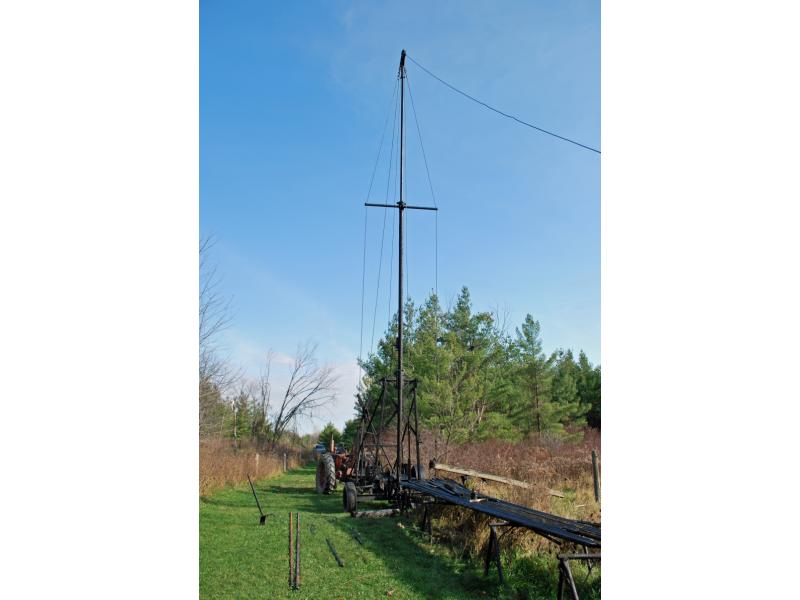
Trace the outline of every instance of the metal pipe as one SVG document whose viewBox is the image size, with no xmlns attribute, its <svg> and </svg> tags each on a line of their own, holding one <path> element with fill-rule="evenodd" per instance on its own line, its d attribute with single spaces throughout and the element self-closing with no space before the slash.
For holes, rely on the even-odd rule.
<svg viewBox="0 0 800 600">
<path fill-rule="evenodd" d="M 292 545 L 293 537 L 293 522 L 292 513 L 290 510 L 289 515 L 289 536 L 288 540 L 289 558 L 289 587 L 292 588 L 293 586 L 293 543 Z"/>
<path fill-rule="evenodd" d="M 326 537 L 326 541 L 328 546 L 337 562 L 340 567 L 344 567 L 344 563 L 343 562 L 337 553 L 331 541 L 327 538 Z"/>
<path fill-rule="evenodd" d="M 295 546 L 295 572 L 294 577 L 295 581 L 294 588 L 299 590 L 300 584 L 300 513 L 296 512 Z"/>
<path fill-rule="evenodd" d="M 363 546 L 364 542 L 357 531 L 353 530 L 351 530 L 352 536 L 356 539 L 359 544 Z"/>
</svg>

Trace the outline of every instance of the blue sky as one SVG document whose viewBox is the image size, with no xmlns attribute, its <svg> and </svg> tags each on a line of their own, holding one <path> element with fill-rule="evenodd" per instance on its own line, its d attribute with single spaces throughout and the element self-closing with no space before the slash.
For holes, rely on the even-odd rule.
<svg viewBox="0 0 800 600">
<path fill-rule="evenodd" d="M 222 341 L 230 358 L 253 376 L 270 348 L 284 364 L 301 341 L 317 341 L 319 360 L 332 364 L 340 375 L 338 402 L 319 417 L 341 425 L 351 414 L 360 332 L 364 203 L 394 85 L 401 48 L 442 78 L 503 111 L 593 147 L 600 148 L 600 2 L 325 2 L 201 1 L 200 106 L 201 234 L 216 238 L 212 258 L 222 276 L 221 292 L 233 298 L 234 318 Z M 476 310 L 505 310 L 512 332 L 528 312 L 541 322 L 545 350 L 566 347 L 585 350 L 591 361 L 600 363 L 600 156 L 516 124 L 452 92 L 409 62 L 407 70 L 438 205 L 438 291 L 445 305 L 466 285 Z M 388 280 L 391 213 L 387 220 L 382 282 L 376 283 L 384 211 L 369 209 L 364 348 L 369 349 L 375 296 L 379 288 L 376 337 L 384 331 L 390 311 Z M 434 214 L 413 211 L 407 216 L 409 292 L 418 303 L 434 286 Z M 407 202 L 414 204 L 432 203 L 410 107 L 407 134 Z M 370 201 L 386 200 L 389 130 Z M 394 186 L 388 199 L 397 201 Z"/>
</svg>

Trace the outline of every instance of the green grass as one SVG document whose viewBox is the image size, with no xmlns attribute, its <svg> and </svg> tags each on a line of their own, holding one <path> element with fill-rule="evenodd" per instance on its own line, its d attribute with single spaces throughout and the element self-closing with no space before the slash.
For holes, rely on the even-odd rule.
<svg viewBox="0 0 800 600">
<path fill-rule="evenodd" d="M 555 564 L 541 558 L 529 559 L 517 558 L 509 572 L 510 586 L 500 590 L 495 569 L 485 578 L 480 565 L 452 559 L 448 549 L 429 543 L 427 536 L 416 530 L 414 518 L 354 519 L 342 511 L 341 492 L 326 496 L 314 492 L 314 466 L 308 466 L 255 485 L 264 511 L 271 514 L 263 527 L 258 525 L 258 513 L 249 486 L 227 489 L 200 501 L 200 593 L 202 599 L 278 599 L 282 598 L 345 599 L 451 599 L 513 597 L 554 598 Z M 288 511 L 299 511 L 301 515 L 301 589 L 293 591 L 288 588 Z M 345 566 L 339 568 L 325 541 L 326 537 L 332 541 Z M 362 547 L 351 534 L 357 530 L 364 543 Z M 517 577 L 524 577 L 526 581 L 521 588 Z M 539 581 L 529 586 L 531 576 Z"/>
</svg>

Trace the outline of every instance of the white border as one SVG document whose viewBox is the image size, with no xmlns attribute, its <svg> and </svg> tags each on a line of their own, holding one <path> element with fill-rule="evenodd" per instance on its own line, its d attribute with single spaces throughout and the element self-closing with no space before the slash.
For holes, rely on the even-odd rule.
<svg viewBox="0 0 800 600">
<path fill-rule="evenodd" d="M 603 591 L 606 598 L 762 598 L 791 596 L 798 525 L 793 506 L 798 418 L 798 220 L 800 148 L 797 5 L 789 2 L 647 2 L 604 0 L 602 18 L 602 285 L 604 570 Z"/>
<path fill-rule="evenodd" d="M 2 597 L 193 597 L 197 594 L 196 297 L 198 177 L 198 7 L 194 2 L 39 2 L 5 4 L 0 11 L 0 232 L 3 400 L 1 446 L 4 490 L 0 497 L 3 557 Z M 607 598 L 766 597 L 791 589 L 797 530 L 793 490 L 796 470 L 798 295 L 798 151 L 800 135 L 795 3 L 785 2 L 605 2 L 603 6 L 603 228 L 604 516 L 604 593 Z"/>
<path fill-rule="evenodd" d="M 0 10 L 0 193 L 0 251 L 3 279 L 0 301 L 3 378 L 2 434 L 0 439 L 3 479 L 0 510 L 3 564 L 0 597 L 181 598 L 197 596 L 198 578 L 196 379 L 198 203 L 198 8 L 196 2 L 5 2 Z"/>
</svg>

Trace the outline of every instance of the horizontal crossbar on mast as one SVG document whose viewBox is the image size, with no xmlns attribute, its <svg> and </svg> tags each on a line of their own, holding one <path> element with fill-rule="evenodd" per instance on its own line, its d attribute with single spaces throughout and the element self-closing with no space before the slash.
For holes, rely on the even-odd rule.
<svg viewBox="0 0 800 600">
<path fill-rule="evenodd" d="M 398 208 L 438 211 L 437 207 L 418 206 L 402 204 L 385 204 L 369 203 L 365 203 L 365 206 L 370 207 Z"/>
</svg>

